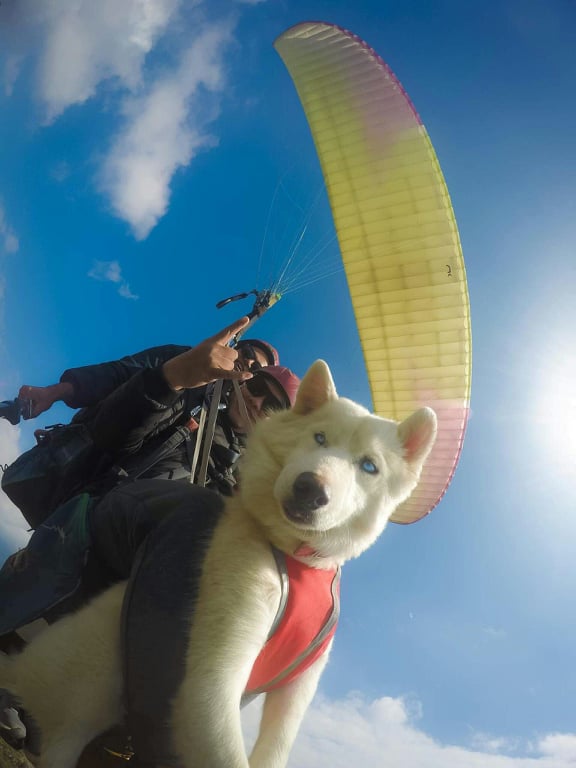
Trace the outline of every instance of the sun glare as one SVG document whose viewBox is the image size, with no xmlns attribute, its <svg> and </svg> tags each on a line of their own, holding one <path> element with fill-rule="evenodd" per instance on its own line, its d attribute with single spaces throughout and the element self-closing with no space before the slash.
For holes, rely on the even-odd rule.
<svg viewBox="0 0 576 768">
<path fill-rule="evenodd" d="M 535 378 L 536 391 L 534 419 L 539 441 L 549 458 L 549 463 L 553 465 L 557 472 L 563 475 L 568 474 L 574 476 L 576 472 L 576 360 L 572 354 L 553 356 Z"/>
</svg>

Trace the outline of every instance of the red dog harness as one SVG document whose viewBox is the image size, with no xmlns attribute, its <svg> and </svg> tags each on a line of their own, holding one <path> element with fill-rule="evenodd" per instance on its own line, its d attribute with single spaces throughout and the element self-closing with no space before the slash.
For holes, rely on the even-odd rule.
<svg viewBox="0 0 576 768">
<path fill-rule="evenodd" d="M 275 689 L 292 681 L 314 663 L 325 651 L 334 634 L 339 616 L 339 599 L 340 569 L 325 570 L 313 568 L 273 548 L 282 584 L 282 590 L 280 606 L 268 638 L 253 667 L 244 696 L 249 699 L 258 694 Z"/>
</svg>

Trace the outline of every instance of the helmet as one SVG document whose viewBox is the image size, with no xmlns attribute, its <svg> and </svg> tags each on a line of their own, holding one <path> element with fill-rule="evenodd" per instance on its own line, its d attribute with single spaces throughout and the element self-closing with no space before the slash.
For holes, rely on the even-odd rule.
<svg viewBox="0 0 576 768">
<path fill-rule="evenodd" d="M 281 366 L 267 366 L 261 368 L 254 372 L 254 376 L 262 376 L 271 379 L 280 386 L 286 397 L 284 404 L 285 408 L 289 408 L 294 404 L 300 380 L 289 368 Z"/>
<path fill-rule="evenodd" d="M 256 348 L 264 353 L 268 361 L 268 366 L 278 366 L 280 361 L 278 353 L 276 349 L 272 345 L 265 341 L 257 339 L 246 339 L 242 338 L 236 345 L 237 349 L 242 350 L 242 346 L 251 346 Z"/>
</svg>

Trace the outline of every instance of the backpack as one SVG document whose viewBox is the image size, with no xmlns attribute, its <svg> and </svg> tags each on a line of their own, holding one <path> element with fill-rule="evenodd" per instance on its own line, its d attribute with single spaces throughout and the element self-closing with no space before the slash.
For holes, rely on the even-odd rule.
<svg viewBox="0 0 576 768">
<path fill-rule="evenodd" d="M 1 482 L 2 489 L 22 513 L 31 528 L 36 528 L 60 505 L 82 490 L 93 473 L 95 465 L 99 465 L 103 455 L 95 447 L 87 427 L 81 423 L 66 425 L 59 424 L 49 428 L 38 444 L 21 455 L 11 464 L 4 467 Z"/>
<path fill-rule="evenodd" d="M 58 507 L 90 486 L 94 479 L 107 476 L 111 487 L 119 483 L 135 480 L 154 466 L 179 445 L 189 439 L 191 433 L 188 426 L 179 426 L 150 452 L 135 456 L 125 469 L 115 464 L 109 456 L 95 446 L 88 427 L 82 422 L 67 425 L 57 424 L 49 428 L 38 444 L 24 453 L 11 464 L 4 468 L 1 481 L 1 488 L 19 509 L 33 530 L 43 523 Z"/>
</svg>

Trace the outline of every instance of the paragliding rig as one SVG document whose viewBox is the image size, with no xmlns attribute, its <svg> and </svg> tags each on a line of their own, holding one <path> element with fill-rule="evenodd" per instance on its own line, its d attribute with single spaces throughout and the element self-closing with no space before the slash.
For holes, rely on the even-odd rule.
<svg viewBox="0 0 576 768">
<path fill-rule="evenodd" d="M 235 301 L 247 298 L 252 295 L 256 297 L 251 311 L 247 315 L 250 319 L 250 323 L 242 330 L 242 334 L 246 332 L 253 324 L 258 319 L 281 298 L 281 294 L 275 292 L 271 289 L 261 290 L 253 289 L 253 290 L 232 296 L 218 302 L 215 306 L 219 309 Z M 239 341 L 240 334 L 237 334 L 233 342 Z"/>
</svg>

